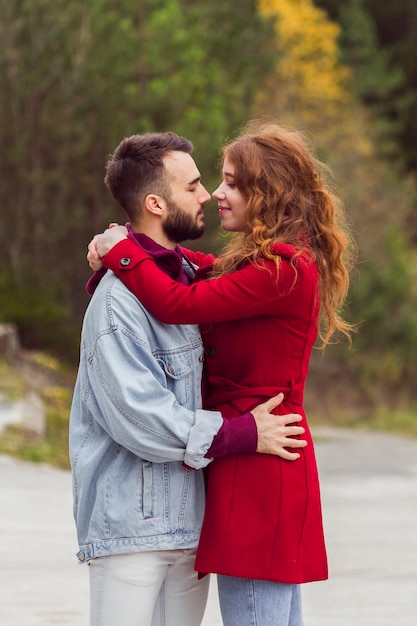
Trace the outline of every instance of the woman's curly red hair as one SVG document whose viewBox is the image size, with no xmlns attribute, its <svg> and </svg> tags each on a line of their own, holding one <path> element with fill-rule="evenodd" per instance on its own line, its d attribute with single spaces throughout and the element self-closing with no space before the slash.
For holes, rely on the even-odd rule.
<svg viewBox="0 0 417 626">
<path fill-rule="evenodd" d="M 325 346 L 337 330 L 348 337 L 355 328 L 342 318 L 341 311 L 347 295 L 349 284 L 349 271 L 353 258 L 354 247 L 341 203 L 330 187 L 330 170 L 316 156 L 305 134 L 287 129 L 273 122 L 250 124 L 241 135 L 223 148 L 222 155 L 234 164 L 234 183 L 247 200 L 245 216 L 246 226 L 243 232 L 235 234 L 220 256 L 213 270 L 213 277 L 234 271 L 246 262 L 255 262 L 262 258 L 274 260 L 278 265 L 280 259 L 271 251 L 274 243 L 291 243 L 298 251 L 309 250 L 317 264 L 320 278 L 321 326 L 320 336 Z"/>
</svg>

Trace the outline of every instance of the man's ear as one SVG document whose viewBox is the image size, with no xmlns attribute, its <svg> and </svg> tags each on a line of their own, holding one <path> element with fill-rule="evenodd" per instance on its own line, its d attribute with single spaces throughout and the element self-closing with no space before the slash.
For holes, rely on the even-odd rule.
<svg viewBox="0 0 417 626">
<path fill-rule="evenodd" d="M 149 212 L 155 215 L 162 215 L 165 208 L 165 201 L 161 196 L 153 194 L 148 194 L 145 199 L 145 209 Z"/>
</svg>

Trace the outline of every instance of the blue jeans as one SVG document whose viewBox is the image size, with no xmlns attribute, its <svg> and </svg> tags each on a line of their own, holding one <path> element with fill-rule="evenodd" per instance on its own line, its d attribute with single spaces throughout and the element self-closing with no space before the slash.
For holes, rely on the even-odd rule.
<svg viewBox="0 0 417 626">
<path fill-rule="evenodd" d="M 217 577 L 220 605 L 224 626 L 303 626 L 301 599 L 301 590 L 299 585 L 285 584 L 269 581 L 248 579 L 218 575 Z"/>
</svg>

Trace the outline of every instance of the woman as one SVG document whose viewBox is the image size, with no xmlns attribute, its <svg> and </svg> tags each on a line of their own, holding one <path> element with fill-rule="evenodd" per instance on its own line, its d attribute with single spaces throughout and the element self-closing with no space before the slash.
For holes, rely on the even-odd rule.
<svg viewBox="0 0 417 626">
<path fill-rule="evenodd" d="M 265 626 L 280 624 L 287 626 L 302 626 L 302 616 L 299 583 L 327 579 L 327 563 L 323 534 L 318 476 L 313 446 L 302 403 L 311 350 L 319 333 L 325 346 L 337 331 L 349 336 L 351 329 L 339 314 L 348 289 L 348 271 L 342 255 L 347 253 L 349 241 L 337 201 L 325 186 L 325 170 L 301 135 L 273 124 L 251 127 L 223 149 L 223 180 L 213 195 L 218 201 L 222 229 L 236 234 L 212 267 L 212 256 L 198 269 L 195 283 L 189 287 L 175 282 L 158 269 L 148 254 L 126 238 L 120 241 L 102 259 L 138 297 L 150 312 L 165 323 L 200 323 L 206 351 L 206 374 L 205 407 L 220 410 L 225 417 L 247 412 L 259 402 L 281 391 L 286 395 L 277 411 L 302 413 L 307 446 L 300 451 L 300 459 L 292 463 L 277 457 L 252 454 L 233 455 L 214 460 L 210 466 L 206 512 L 195 567 L 201 573 L 217 572 L 220 603 L 225 626 L 259 623 Z M 102 255 L 107 252 L 109 245 L 99 240 L 97 250 Z M 195 252 L 184 251 L 191 262 L 198 260 Z M 114 233 L 114 241 L 124 235 Z"/>
</svg>

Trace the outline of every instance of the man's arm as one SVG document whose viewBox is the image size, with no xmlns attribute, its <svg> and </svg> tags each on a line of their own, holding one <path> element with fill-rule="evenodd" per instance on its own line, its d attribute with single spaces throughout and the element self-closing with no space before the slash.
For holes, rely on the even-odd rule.
<svg viewBox="0 0 417 626">
<path fill-rule="evenodd" d="M 201 410 L 191 411 L 178 403 L 173 392 L 166 387 L 164 370 L 155 361 L 153 355 L 122 328 L 108 333 L 103 333 L 97 342 L 94 352 L 87 360 L 89 392 L 84 394 L 87 407 L 94 419 L 107 433 L 112 439 L 133 453 L 152 462 L 183 461 L 196 469 L 206 466 L 210 460 L 204 457 L 214 437 L 223 424 L 223 419 L 220 412 Z"/>
<path fill-rule="evenodd" d="M 166 388 L 165 375 L 162 368 L 155 364 L 152 353 L 121 326 L 119 321 L 119 328 L 110 332 L 102 333 L 96 344 L 94 352 L 85 359 L 88 373 L 89 391 L 83 393 L 85 403 L 94 419 L 108 434 L 115 441 L 135 454 L 152 462 L 181 461 L 196 469 L 204 467 L 211 461 L 206 455 L 221 427 L 229 428 L 234 419 L 224 420 L 219 412 L 201 410 L 191 411 L 179 404 L 171 391 Z M 291 438 L 304 432 L 302 427 L 287 424 L 295 424 L 301 418 L 297 415 L 279 416 L 270 413 L 279 404 L 282 398 L 278 396 L 260 405 L 252 411 L 258 426 L 257 451 L 265 453 L 275 454 L 294 461 L 298 456 L 296 452 L 291 453 L 285 448 L 299 448 L 306 444 L 301 440 Z"/>
<path fill-rule="evenodd" d="M 220 412 L 203 410 L 191 411 L 178 404 L 173 393 L 164 387 L 162 371 L 159 381 L 145 363 L 151 356 L 139 346 L 129 346 L 130 340 L 123 332 L 118 331 L 104 336 L 99 340 L 95 354 L 88 367 L 92 394 L 87 400 L 91 412 L 96 420 L 112 439 L 139 456 L 153 462 L 182 461 L 196 469 L 204 467 L 212 460 L 205 456 L 222 425 L 227 428 L 235 419 L 223 420 Z M 306 441 L 292 438 L 304 434 L 304 429 L 296 424 L 302 418 L 295 414 L 281 416 L 270 413 L 282 400 L 282 395 L 271 399 L 252 410 L 258 429 L 257 452 L 279 455 L 288 460 L 296 460 L 300 454 L 289 452 L 286 448 L 301 448 L 306 445 Z M 118 367 L 119 355 L 125 358 L 124 368 Z"/>
<path fill-rule="evenodd" d="M 205 455 L 207 459 L 216 458 L 229 454 L 245 452 L 257 452 L 277 455 L 288 460 L 294 460 L 299 458 L 299 453 L 291 452 L 287 448 L 303 448 L 307 442 L 293 437 L 299 437 L 304 433 L 304 429 L 296 424 L 302 419 L 298 414 L 276 415 L 270 412 L 281 403 L 283 397 L 281 393 L 279 396 L 261 404 L 250 413 L 224 421 L 220 429 L 209 444 Z M 92 241 L 89 247 L 94 248 Z M 122 228 L 112 231 L 116 232 Z"/>
</svg>

